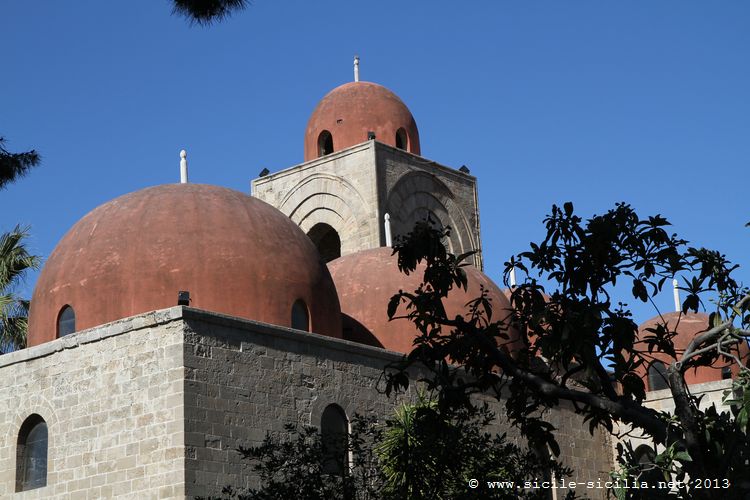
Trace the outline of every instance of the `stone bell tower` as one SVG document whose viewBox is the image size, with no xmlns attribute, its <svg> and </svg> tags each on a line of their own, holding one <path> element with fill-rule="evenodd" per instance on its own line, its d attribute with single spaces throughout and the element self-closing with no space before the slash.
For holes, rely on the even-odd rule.
<svg viewBox="0 0 750 500">
<path fill-rule="evenodd" d="M 309 235 L 326 261 L 354 252 L 392 244 L 390 238 L 408 233 L 416 222 L 430 216 L 441 225 L 452 227 L 448 250 L 457 253 L 481 249 L 476 178 L 464 171 L 452 169 L 422 157 L 417 125 L 409 109 L 393 92 L 378 84 L 358 81 L 359 60 L 355 57 L 355 81 L 336 87 L 320 101 L 308 121 L 304 143 L 304 163 L 252 180 L 252 194 L 284 212 Z M 474 266 L 482 268 L 481 252 L 474 256 Z"/>
</svg>

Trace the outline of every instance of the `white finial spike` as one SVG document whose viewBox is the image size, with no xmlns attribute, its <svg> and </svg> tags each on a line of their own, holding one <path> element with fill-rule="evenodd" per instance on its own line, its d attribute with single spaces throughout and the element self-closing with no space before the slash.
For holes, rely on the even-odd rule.
<svg viewBox="0 0 750 500">
<path fill-rule="evenodd" d="M 679 312 L 680 310 L 681 312 L 681 304 L 679 292 L 678 285 L 679 284 L 677 279 L 673 279 L 673 290 L 675 307 L 675 311 Z"/>
<path fill-rule="evenodd" d="M 354 80 L 355 82 L 359 82 L 359 56 L 355 55 L 354 60 Z"/>
<path fill-rule="evenodd" d="M 517 285 L 515 266 L 512 266 L 510 272 L 510 284 L 511 288 L 515 288 Z"/>
<path fill-rule="evenodd" d="M 180 152 L 181 161 L 180 162 L 180 183 L 188 183 L 188 178 L 187 155 L 186 150 L 182 149 Z"/>
<path fill-rule="evenodd" d="M 385 232 L 386 246 L 388 247 L 392 247 L 392 238 L 390 222 L 390 216 L 387 212 L 384 217 L 385 221 L 384 226 L 385 224 Z"/>
</svg>

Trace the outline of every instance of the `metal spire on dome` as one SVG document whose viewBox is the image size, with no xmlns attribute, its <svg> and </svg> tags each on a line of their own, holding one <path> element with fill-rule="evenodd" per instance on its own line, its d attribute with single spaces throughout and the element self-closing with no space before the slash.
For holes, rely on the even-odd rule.
<svg viewBox="0 0 750 500">
<path fill-rule="evenodd" d="M 180 182 L 184 184 L 184 183 L 188 183 L 188 178 L 187 155 L 186 150 L 182 149 L 180 152 L 181 161 L 180 162 Z"/>
<path fill-rule="evenodd" d="M 678 285 L 678 281 L 677 279 L 673 279 L 673 290 L 675 309 L 676 313 L 681 311 L 681 304 Z"/>
<path fill-rule="evenodd" d="M 385 222 L 384 221 L 385 230 L 385 234 L 386 246 L 388 247 L 392 247 L 392 236 L 390 222 L 390 215 L 386 212 L 384 216 Z"/>
<path fill-rule="evenodd" d="M 511 288 L 515 288 L 517 285 L 517 281 L 516 277 L 515 266 L 512 266 L 510 270 L 510 275 L 509 279 L 510 283 L 509 283 Z"/>
<path fill-rule="evenodd" d="M 359 82 L 359 56 L 355 54 L 354 61 L 354 80 L 355 82 Z"/>
</svg>

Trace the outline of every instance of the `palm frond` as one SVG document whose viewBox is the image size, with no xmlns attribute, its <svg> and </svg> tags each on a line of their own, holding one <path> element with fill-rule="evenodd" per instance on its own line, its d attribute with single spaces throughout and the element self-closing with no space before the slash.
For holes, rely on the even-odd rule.
<svg viewBox="0 0 750 500">
<path fill-rule="evenodd" d="M 19 280 L 26 271 L 37 268 L 40 263 L 39 257 L 30 254 L 23 243 L 23 240 L 28 237 L 28 228 L 17 226 L 12 231 L 0 235 L 0 291 L 10 290 Z"/>
<path fill-rule="evenodd" d="M 209 25 L 216 21 L 221 21 L 228 17 L 235 11 L 243 10 L 249 4 L 249 0 L 173 0 L 173 14 L 181 15 L 187 18 L 192 24 L 205 25 Z"/>
<path fill-rule="evenodd" d="M 18 297 L 13 291 L 22 279 L 27 271 L 38 268 L 40 261 L 39 257 L 30 254 L 23 241 L 28 235 L 28 229 L 17 226 L 12 231 L 0 235 L 0 354 L 25 347 L 28 322 L 29 301 Z"/>
</svg>

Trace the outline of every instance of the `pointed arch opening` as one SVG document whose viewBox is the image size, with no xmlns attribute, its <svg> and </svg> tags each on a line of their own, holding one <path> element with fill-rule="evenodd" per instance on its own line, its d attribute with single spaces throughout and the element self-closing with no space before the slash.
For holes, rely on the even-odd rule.
<svg viewBox="0 0 750 500">
<path fill-rule="evenodd" d="M 667 373 L 665 365 L 663 362 L 657 360 L 651 363 L 648 370 L 648 383 L 650 391 L 662 390 L 668 388 L 667 377 Z"/>
<path fill-rule="evenodd" d="M 403 128 L 399 128 L 396 133 L 395 143 L 397 148 L 404 150 L 408 150 L 408 136 L 406 130 Z"/>
<path fill-rule="evenodd" d="M 324 474 L 344 475 L 348 467 L 348 441 L 349 423 L 348 418 L 344 410 L 338 404 L 329 404 L 324 410 L 321 417 L 321 436 L 323 451 L 323 457 L 322 468 Z"/>
<path fill-rule="evenodd" d="M 59 312 L 57 324 L 57 337 L 59 338 L 74 333 L 76 330 L 76 318 L 74 309 L 69 305 L 65 305 Z"/>
<path fill-rule="evenodd" d="M 48 431 L 46 422 L 39 414 L 33 414 L 24 421 L 19 431 L 17 445 L 16 476 L 16 491 L 21 492 L 46 486 L 47 482 L 48 438 Z"/>
<path fill-rule="evenodd" d="M 309 312 L 307 306 L 303 300 L 299 299 L 293 303 L 291 314 L 291 327 L 298 330 L 310 331 L 310 327 Z"/>
<path fill-rule="evenodd" d="M 334 151 L 332 134 L 328 130 L 324 130 L 319 134 L 318 141 L 318 157 L 321 157 L 330 154 Z"/>
<path fill-rule="evenodd" d="M 324 223 L 317 223 L 307 232 L 308 236 L 316 247 L 324 261 L 327 263 L 341 256 L 341 241 L 338 233 L 331 225 Z"/>
</svg>

